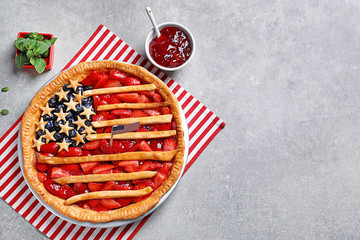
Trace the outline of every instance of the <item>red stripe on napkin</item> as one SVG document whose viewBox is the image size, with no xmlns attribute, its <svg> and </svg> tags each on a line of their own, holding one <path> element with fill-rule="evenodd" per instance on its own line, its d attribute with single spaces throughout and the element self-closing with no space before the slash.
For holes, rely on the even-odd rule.
<svg viewBox="0 0 360 240">
<path fill-rule="evenodd" d="M 17 156 L 17 150 L 18 133 L 20 126 L 21 116 L 8 130 L 0 139 L 0 173 L 0 196 L 23 217 L 47 236 L 52 239 L 109 239 L 113 238 L 120 239 L 133 239 L 146 222 L 151 218 L 151 214 L 139 221 L 123 226 L 117 227 L 110 229 L 101 229 L 84 227 L 69 223 L 52 214 L 34 197 L 26 184 L 21 172 Z M 173 80 L 152 65 L 143 57 L 104 26 L 100 25 L 89 39 L 64 68 L 65 69 L 84 61 L 96 60 L 100 58 L 118 60 L 142 66 L 164 81 L 176 96 L 188 122 L 190 142 L 188 161 L 185 167 L 184 175 L 190 167 L 218 133 L 226 125 L 223 121 Z"/>
</svg>

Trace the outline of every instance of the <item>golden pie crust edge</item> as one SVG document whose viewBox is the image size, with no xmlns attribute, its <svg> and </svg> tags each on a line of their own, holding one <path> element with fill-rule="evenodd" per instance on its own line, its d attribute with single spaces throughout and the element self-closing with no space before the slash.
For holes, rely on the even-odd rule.
<svg viewBox="0 0 360 240">
<path fill-rule="evenodd" d="M 21 134 L 23 157 L 24 174 L 28 182 L 41 198 L 46 203 L 50 205 L 60 213 L 78 221 L 101 222 L 108 222 L 116 220 L 124 220 L 136 218 L 144 214 L 154 207 L 164 195 L 175 183 L 180 176 L 184 160 L 184 153 L 185 147 L 179 107 L 177 100 L 166 84 L 142 67 L 115 61 L 93 61 L 91 62 L 83 62 L 63 72 L 35 95 L 23 117 L 21 127 Z M 93 70 L 98 70 L 108 72 L 112 69 L 116 69 L 137 77 L 146 82 L 155 84 L 161 96 L 170 103 L 170 108 L 173 115 L 173 118 L 177 125 L 177 147 L 179 150 L 173 161 L 173 165 L 169 175 L 159 188 L 154 191 L 149 197 L 141 201 L 119 209 L 102 212 L 97 212 L 82 208 L 76 205 L 65 206 L 65 200 L 57 197 L 48 192 L 39 180 L 37 176 L 35 149 L 31 147 L 36 133 L 36 128 L 35 124 L 40 119 L 41 111 L 40 107 L 44 106 L 52 96 L 66 84 L 70 84 L 70 79 L 80 82 Z"/>
</svg>

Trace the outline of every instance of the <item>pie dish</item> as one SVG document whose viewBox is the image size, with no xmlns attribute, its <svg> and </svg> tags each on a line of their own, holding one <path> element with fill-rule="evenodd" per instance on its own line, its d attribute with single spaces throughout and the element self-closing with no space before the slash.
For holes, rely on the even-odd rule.
<svg viewBox="0 0 360 240">
<path fill-rule="evenodd" d="M 184 163 L 184 141 L 179 108 L 176 98 L 163 82 L 141 67 L 114 61 L 96 61 L 82 63 L 62 73 L 40 91 L 34 98 L 24 115 L 21 128 L 21 134 L 24 174 L 28 182 L 41 199 L 60 213 L 77 221 L 87 221 L 96 223 L 137 218 L 152 209 L 179 178 Z M 140 128 L 135 132 L 124 133 L 115 135 L 111 146 L 109 142 L 111 126 L 127 124 L 140 121 Z"/>
</svg>

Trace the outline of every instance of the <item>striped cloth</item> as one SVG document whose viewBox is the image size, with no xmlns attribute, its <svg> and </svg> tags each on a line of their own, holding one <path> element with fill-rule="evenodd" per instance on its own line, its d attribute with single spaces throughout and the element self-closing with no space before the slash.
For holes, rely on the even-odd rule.
<svg viewBox="0 0 360 240">
<path fill-rule="evenodd" d="M 0 139 L 0 197 L 4 200 L 23 217 L 38 229 L 51 239 L 132 239 L 145 223 L 151 216 L 151 214 L 145 218 L 134 223 L 119 227 L 111 228 L 88 228 L 72 224 L 59 218 L 44 208 L 38 200 L 33 196 L 25 182 L 20 169 L 17 151 L 18 133 L 22 115 Z M 65 69 L 80 62 L 100 59 L 105 60 L 109 59 L 121 61 L 143 66 L 164 81 L 173 92 L 177 98 L 184 112 L 188 123 L 190 144 L 188 162 L 185 169 L 185 173 L 217 134 L 225 125 L 223 121 L 191 95 L 178 84 L 152 65 L 143 57 L 137 53 L 128 45 L 105 27 L 101 24 L 94 33 L 81 49 L 65 67 Z"/>
</svg>

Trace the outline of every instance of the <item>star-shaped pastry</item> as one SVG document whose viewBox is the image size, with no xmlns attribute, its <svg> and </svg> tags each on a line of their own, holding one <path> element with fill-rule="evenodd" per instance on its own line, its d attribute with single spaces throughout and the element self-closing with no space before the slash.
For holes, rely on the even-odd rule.
<svg viewBox="0 0 360 240">
<path fill-rule="evenodd" d="M 60 147 L 58 151 L 61 152 L 59 151 L 64 150 L 68 152 L 69 151 L 68 149 L 69 145 L 71 145 L 70 141 L 68 144 L 65 139 L 65 137 L 61 143 L 57 143 Z"/>
<path fill-rule="evenodd" d="M 85 115 L 86 117 L 86 119 L 90 119 L 91 114 L 92 115 L 95 115 L 95 112 L 92 111 L 92 106 L 90 105 L 87 109 L 84 105 L 83 109 L 85 110 L 79 115 Z"/>
<path fill-rule="evenodd" d="M 94 131 L 93 128 L 90 126 L 85 126 L 85 130 L 82 132 L 85 133 L 88 135 L 93 134 L 91 133 L 96 133 L 95 129 Z"/>
<path fill-rule="evenodd" d="M 74 99 L 79 102 L 80 104 L 81 102 L 81 100 L 87 97 L 83 95 L 81 91 L 80 90 L 78 94 L 74 94 L 72 95 L 76 98 Z"/>
<path fill-rule="evenodd" d="M 76 142 L 76 146 L 79 145 L 80 141 L 82 143 L 85 143 L 84 139 L 83 139 L 85 135 L 86 134 L 81 134 L 80 136 L 79 132 L 76 132 L 76 137 L 70 139 L 77 141 Z"/>
<path fill-rule="evenodd" d="M 66 121 L 66 116 L 70 113 L 66 112 L 64 113 L 62 108 L 60 108 L 60 112 L 58 113 L 54 112 L 54 116 L 55 114 L 58 118 L 57 121 L 64 120 L 62 121 Z"/>
<path fill-rule="evenodd" d="M 69 135 L 68 131 L 73 129 L 73 127 L 71 127 L 67 124 L 69 124 L 69 122 L 65 122 L 65 124 L 59 124 L 60 128 L 61 126 L 61 131 L 60 129 L 59 133 L 65 133 L 68 137 Z"/>
<path fill-rule="evenodd" d="M 72 98 L 71 98 L 69 102 L 64 102 L 65 105 L 67 105 L 67 110 L 65 111 L 68 111 L 72 109 L 72 110 L 77 111 L 76 106 L 77 104 L 78 106 L 79 102 L 74 102 Z"/>
<path fill-rule="evenodd" d="M 87 119 L 81 119 L 79 115 L 77 118 L 77 121 L 72 122 L 77 125 L 77 130 L 78 130 L 82 127 L 86 128 L 84 127 L 86 127 L 85 122 Z"/>
<path fill-rule="evenodd" d="M 39 152 L 42 145 L 44 145 L 44 143 L 42 141 L 42 137 L 40 137 L 37 141 L 35 138 L 33 139 L 34 143 L 32 146 L 32 147 L 36 147 L 38 152 Z"/>
<path fill-rule="evenodd" d="M 40 118 L 40 121 L 36 123 L 35 123 L 37 127 L 35 131 L 41 130 L 45 131 L 45 128 L 44 128 L 47 123 L 47 121 L 45 122 L 44 123 L 43 118 Z"/>
<path fill-rule="evenodd" d="M 50 132 L 46 129 L 45 130 L 45 135 L 41 136 L 45 138 L 46 142 L 46 145 L 50 140 L 55 141 L 57 140 L 52 136 L 56 133 L 54 132 L 56 131 Z"/>
<path fill-rule="evenodd" d="M 52 115 L 51 111 L 55 110 L 55 108 L 51 108 L 49 107 L 49 103 L 47 103 L 44 107 L 40 107 L 40 109 L 44 112 L 42 112 L 41 116 L 45 116 L 43 115 L 48 114 L 49 116 L 53 116 Z"/>
<path fill-rule="evenodd" d="M 69 84 L 68 88 L 73 88 L 74 90 L 75 92 L 77 88 L 77 87 L 82 85 L 80 84 L 76 81 L 74 80 L 70 80 L 70 86 Z"/>
<path fill-rule="evenodd" d="M 64 91 L 62 88 L 59 92 L 55 93 L 59 98 L 59 102 L 60 101 L 63 99 L 65 99 L 66 101 L 68 100 L 67 93 L 68 95 L 69 91 Z"/>
</svg>

